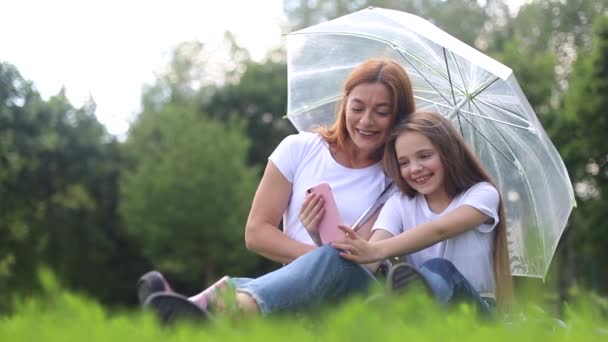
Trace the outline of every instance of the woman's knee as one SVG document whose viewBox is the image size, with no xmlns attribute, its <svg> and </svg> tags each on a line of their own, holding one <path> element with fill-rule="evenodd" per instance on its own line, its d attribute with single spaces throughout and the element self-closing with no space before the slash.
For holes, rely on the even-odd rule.
<svg viewBox="0 0 608 342">
<path fill-rule="evenodd" d="M 306 273 L 315 274 L 319 272 L 323 272 L 328 269 L 333 269 L 345 261 L 340 256 L 338 251 L 330 245 L 324 245 L 301 256 L 285 267 L 291 270 L 297 270 L 298 273 Z"/>
<path fill-rule="evenodd" d="M 326 244 L 300 257 L 309 261 L 335 260 L 340 259 L 338 250 L 329 244 Z"/>
<path fill-rule="evenodd" d="M 347 261 L 341 257 L 338 250 L 332 246 L 328 244 L 326 244 L 317 249 L 315 254 L 311 261 L 317 267 L 321 268 L 339 266 L 343 266 Z"/>
</svg>

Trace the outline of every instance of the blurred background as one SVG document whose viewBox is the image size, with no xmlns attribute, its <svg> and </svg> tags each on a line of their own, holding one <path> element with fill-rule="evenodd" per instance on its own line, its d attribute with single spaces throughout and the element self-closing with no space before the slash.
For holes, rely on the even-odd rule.
<svg viewBox="0 0 608 342">
<path fill-rule="evenodd" d="M 225 274 L 254 277 L 280 266 L 245 250 L 244 227 L 253 194 L 268 156 L 284 136 L 296 132 L 285 116 L 287 95 L 285 52 L 280 35 L 371 6 L 402 10 L 428 19 L 452 35 L 511 67 L 534 109 L 564 159 L 576 192 L 578 206 L 573 212 L 546 279 L 517 279 L 517 286 L 542 288 L 543 296 L 557 308 L 578 288 L 608 296 L 608 170 L 608 95 L 608 2 L 604 0 L 544 0 L 522 1 L 494 0 L 387 0 L 383 1 L 333 0 L 236 1 L 180 1 L 119 2 L 84 1 L 23 1 L 18 4 L 3 4 L 0 28 L 0 314 L 10 312 L 14 298 L 35 295 L 40 291 L 39 268 L 50 269 L 66 289 L 91 297 L 110 308 L 135 307 L 135 282 L 140 275 L 153 268 L 164 272 L 177 290 L 190 295 Z"/>
</svg>

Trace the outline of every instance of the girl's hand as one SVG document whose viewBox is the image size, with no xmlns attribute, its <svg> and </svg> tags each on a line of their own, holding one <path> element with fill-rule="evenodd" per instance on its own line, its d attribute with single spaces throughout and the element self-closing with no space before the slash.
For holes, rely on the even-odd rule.
<svg viewBox="0 0 608 342">
<path fill-rule="evenodd" d="M 340 254 L 343 258 L 360 264 L 365 264 L 384 259 L 380 255 L 377 245 L 369 242 L 361 238 L 355 231 L 344 225 L 337 226 L 346 233 L 346 239 L 336 242 L 332 242 L 332 246 L 342 251 Z"/>
<path fill-rule="evenodd" d="M 312 193 L 308 193 L 306 196 L 300 209 L 299 218 L 301 222 L 313 240 L 318 246 L 322 245 L 318 230 L 318 225 L 324 213 L 324 204 L 322 196 L 320 194 Z"/>
</svg>

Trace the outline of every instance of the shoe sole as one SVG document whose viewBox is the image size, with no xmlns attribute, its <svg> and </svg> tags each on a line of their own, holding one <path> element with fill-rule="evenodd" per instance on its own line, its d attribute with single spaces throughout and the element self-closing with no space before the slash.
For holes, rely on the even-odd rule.
<svg viewBox="0 0 608 342">
<path fill-rule="evenodd" d="M 136 286 L 137 288 L 137 294 L 140 305 L 144 305 L 144 304 L 148 297 L 155 293 L 162 292 L 166 291 L 163 275 L 156 271 L 152 271 L 143 275 L 138 281 Z"/>
<path fill-rule="evenodd" d="M 428 285 L 421 274 L 415 269 L 411 266 L 406 264 L 396 264 L 390 271 L 388 277 L 389 292 L 396 293 L 400 293 L 404 291 L 407 287 L 411 287 L 414 285 L 421 285 L 428 294 L 431 294 L 430 289 Z"/>
<path fill-rule="evenodd" d="M 159 320 L 164 324 L 171 324 L 180 320 L 203 321 L 209 317 L 206 312 L 185 297 L 174 293 L 157 293 L 151 295 L 146 301 L 144 305 L 145 308 L 152 309 L 156 314 Z"/>
</svg>

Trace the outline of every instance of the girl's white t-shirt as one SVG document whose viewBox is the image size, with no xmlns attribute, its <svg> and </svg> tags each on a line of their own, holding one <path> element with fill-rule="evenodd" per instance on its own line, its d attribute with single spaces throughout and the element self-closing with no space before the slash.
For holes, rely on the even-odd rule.
<svg viewBox="0 0 608 342">
<path fill-rule="evenodd" d="M 441 217 L 461 206 L 468 205 L 479 210 L 494 220 L 491 224 L 483 224 L 451 238 L 437 243 L 429 247 L 405 256 L 407 261 L 418 268 L 425 262 L 433 258 L 442 258 L 451 261 L 479 293 L 486 295 L 494 294 L 493 261 L 493 254 L 494 228 L 499 221 L 498 213 L 499 195 L 495 187 L 485 181 L 477 184 L 455 197 L 447 208 L 442 213 L 435 213 L 431 211 L 424 196 L 419 194 L 412 198 L 400 192 L 394 194 L 385 204 L 372 230 L 383 229 L 395 235 L 422 224 Z"/>
<path fill-rule="evenodd" d="M 292 194 L 283 217 L 283 229 L 285 234 L 298 241 L 315 245 L 299 219 L 299 212 L 308 189 L 321 182 L 327 182 L 331 187 L 339 211 L 344 224 L 351 226 L 375 201 L 389 183 L 380 162 L 364 168 L 357 169 L 347 168 L 336 162 L 330 152 L 328 145 L 318 133 L 301 132 L 287 137 L 281 142 L 270 156 L 269 159 L 292 184 Z"/>
</svg>

